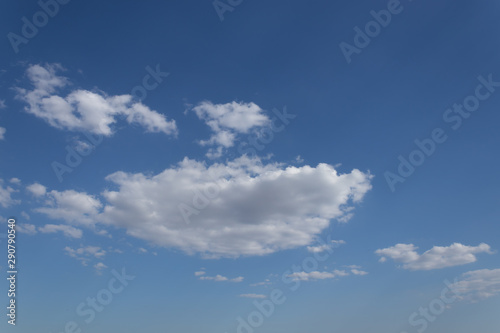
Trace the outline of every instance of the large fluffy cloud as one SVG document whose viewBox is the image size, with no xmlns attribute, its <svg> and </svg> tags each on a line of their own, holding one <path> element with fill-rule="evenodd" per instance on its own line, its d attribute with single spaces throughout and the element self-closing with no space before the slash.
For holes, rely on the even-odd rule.
<svg viewBox="0 0 500 333">
<path fill-rule="evenodd" d="M 399 263 L 403 264 L 403 268 L 411 270 L 428 270 L 437 269 L 471 263 L 477 260 L 475 254 L 482 253 L 492 253 L 489 245 L 482 243 L 477 246 L 467 246 L 459 243 L 455 243 L 447 247 L 436 246 L 420 255 L 415 251 L 419 248 L 412 244 L 398 244 L 392 247 L 377 250 L 376 253 L 380 256 L 383 263 L 386 259 L 386 257 L 390 258 Z"/>
<path fill-rule="evenodd" d="M 316 167 L 288 167 L 275 163 L 264 164 L 258 159 L 243 157 L 223 164 L 217 163 L 210 165 L 186 158 L 177 165 L 156 175 L 132 174 L 117 172 L 106 178 L 115 185 L 115 190 L 107 190 L 101 194 L 105 201 L 103 210 L 99 200 L 87 194 L 72 191 L 58 192 L 48 192 L 51 206 L 38 210 L 52 217 L 88 224 L 95 221 L 126 229 L 128 234 L 161 246 L 180 249 L 189 254 L 199 253 L 206 257 L 232 257 L 269 254 L 281 250 L 310 245 L 316 236 L 326 228 L 332 219 L 340 219 L 352 209 L 351 203 L 360 201 L 371 186 L 370 182 L 371 176 L 358 170 L 345 174 L 340 174 L 330 165 L 320 164 Z"/>
<path fill-rule="evenodd" d="M 175 121 L 166 119 L 164 115 L 150 109 L 140 102 L 134 102 L 131 95 L 109 96 L 101 92 L 93 92 L 85 90 L 73 90 L 66 96 L 59 96 L 57 91 L 67 87 L 70 83 L 68 79 L 57 74 L 62 68 L 57 65 L 32 65 L 25 71 L 34 88 L 31 90 L 19 88 L 17 97 L 27 103 L 26 111 L 44 120 L 52 126 L 61 129 L 76 131 L 86 131 L 107 136 L 113 134 L 111 126 L 116 122 L 116 118 L 123 117 L 129 124 L 137 124 L 145 128 L 146 132 L 161 132 L 175 135 L 177 131 Z"/>
</svg>

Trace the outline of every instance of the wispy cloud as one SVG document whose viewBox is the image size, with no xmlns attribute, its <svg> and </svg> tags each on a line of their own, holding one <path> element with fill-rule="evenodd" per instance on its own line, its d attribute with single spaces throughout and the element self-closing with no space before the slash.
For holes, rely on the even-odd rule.
<svg viewBox="0 0 500 333">
<path fill-rule="evenodd" d="M 385 262 L 389 257 L 398 263 L 402 263 L 404 269 L 415 270 L 429 270 L 461 265 L 472 263 L 478 259 L 474 254 L 483 253 L 492 254 L 490 246 L 484 243 L 477 246 L 467 246 L 459 243 L 455 243 L 447 247 L 435 246 L 422 254 L 417 254 L 418 247 L 412 244 L 398 244 L 392 247 L 376 250 L 375 253 L 381 257 L 379 262 Z"/>
<path fill-rule="evenodd" d="M 263 294 L 258 294 L 251 293 L 247 294 L 240 294 L 239 297 L 246 298 L 258 299 L 262 299 L 267 298 L 267 296 Z"/>
<path fill-rule="evenodd" d="M 238 283 L 243 281 L 244 279 L 244 277 L 238 276 L 240 277 L 232 278 L 228 278 L 224 276 L 218 274 L 215 276 L 207 276 L 203 274 L 204 275 L 199 276 L 199 280 L 209 280 L 219 282 L 227 281 L 228 282 L 234 282 Z M 198 273 L 197 271 L 195 274 L 195 276 L 197 272 Z"/>
<path fill-rule="evenodd" d="M 288 275 L 288 277 L 292 278 L 293 280 L 297 280 L 306 281 L 315 280 L 332 279 L 338 277 L 344 277 L 349 275 L 349 273 L 344 270 L 334 270 L 330 272 L 326 271 L 320 272 L 322 271 L 316 271 L 306 272 L 304 271 L 300 272 L 296 272 Z"/>
<path fill-rule="evenodd" d="M 62 225 L 46 224 L 46 225 L 38 228 L 38 230 L 42 233 L 53 233 L 62 232 L 65 236 L 78 239 L 82 237 L 84 235 L 83 234 L 82 230 L 68 225 Z"/>
<path fill-rule="evenodd" d="M 495 296 L 500 294 L 500 269 L 483 269 L 479 270 L 471 271 L 462 274 L 461 278 L 449 287 L 459 293 L 461 299 L 472 302 L 474 302 Z"/>
</svg>

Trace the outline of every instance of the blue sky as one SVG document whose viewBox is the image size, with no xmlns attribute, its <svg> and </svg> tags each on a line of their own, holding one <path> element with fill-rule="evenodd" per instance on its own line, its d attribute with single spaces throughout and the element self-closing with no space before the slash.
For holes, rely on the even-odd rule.
<svg viewBox="0 0 500 333">
<path fill-rule="evenodd" d="M 0 234 L 7 234 L 7 218 L 16 217 L 17 307 L 16 328 L 6 322 L 8 280 L 1 282 L 2 332 L 140 332 L 145 331 L 210 332 L 418 332 L 497 333 L 500 322 L 496 313 L 500 303 L 498 154 L 500 109 L 500 65 L 497 39 L 499 6 L 497 2 L 353 1 L 204 1 L 29 1 L 1 4 L 0 129 Z M 2 238 L 1 274 L 7 276 L 6 238 Z"/>
</svg>

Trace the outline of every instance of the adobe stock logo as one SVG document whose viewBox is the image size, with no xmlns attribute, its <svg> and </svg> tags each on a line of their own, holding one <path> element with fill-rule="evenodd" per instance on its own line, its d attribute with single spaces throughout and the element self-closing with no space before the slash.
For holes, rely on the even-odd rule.
<svg viewBox="0 0 500 333">
<path fill-rule="evenodd" d="M 42 10 L 38 11 L 33 15 L 30 21 L 25 15 L 20 19 L 23 23 L 21 30 L 21 35 L 11 32 L 6 35 L 16 55 L 19 51 L 19 46 L 22 44 L 26 44 L 38 34 L 40 28 L 42 28 L 48 24 L 50 18 L 54 17 L 59 13 L 60 5 L 67 5 L 71 0 L 39 0 L 38 5 Z"/>
<path fill-rule="evenodd" d="M 240 5 L 244 1 L 242 0 L 214 0 L 212 4 L 221 22 L 224 21 L 224 13 L 228 11 L 233 12 L 236 7 Z"/>
<path fill-rule="evenodd" d="M 408 154 L 407 158 L 401 155 L 398 156 L 399 164 L 395 173 L 387 171 L 383 174 L 391 192 L 395 192 L 397 183 L 404 183 L 416 170 L 420 166 L 437 151 L 438 145 L 444 143 L 448 138 L 448 136 L 443 128 L 437 127 L 431 131 L 430 137 L 420 140 L 418 139 L 414 140 L 416 148 Z M 476 87 L 473 94 L 468 95 L 464 98 L 462 103 L 454 103 L 453 106 L 445 110 L 442 117 L 444 122 L 450 126 L 452 131 L 456 131 L 461 127 L 464 120 L 469 118 L 478 110 L 482 103 L 489 99 L 500 85 L 499 81 L 493 81 L 492 74 L 489 74 L 486 79 L 483 75 L 476 77 L 479 83 Z"/>
<path fill-rule="evenodd" d="M 382 28 L 387 28 L 391 22 L 393 17 L 403 12 L 404 8 L 400 1 L 401 0 L 389 0 L 387 4 L 387 9 L 383 9 L 379 11 L 371 10 L 370 13 L 373 19 L 365 24 L 364 30 L 357 26 L 353 28 L 355 34 L 353 38 L 353 45 L 343 41 L 339 45 L 340 48 L 348 64 L 351 63 L 353 54 L 358 54 L 371 43 L 372 39 L 376 38 L 382 32 Z"/>
</svg>

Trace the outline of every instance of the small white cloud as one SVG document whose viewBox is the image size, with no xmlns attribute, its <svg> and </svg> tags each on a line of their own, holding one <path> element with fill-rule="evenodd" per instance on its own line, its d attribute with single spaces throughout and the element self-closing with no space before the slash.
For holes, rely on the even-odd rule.
<svg viewBox="0 0 500 333">
<path fill-rule="evenodd" d="M 356 269 L 351 269 L 351 272 L 355 275 L 362 275 L 360 276 L 366 275 L 369 273 L 367 272 L 362 270 Z"/>
<path fill-rule="evenodd" d="M 144 248 L 140 247 L 139 249 L 138 247 L 138 251 L 141 253 L 146 253 L 149 251 Z"/>
<path fill-rule="evenodd" d="M 369 273 L 360 269 L 362 268 L 362 267 L 358 265 L 346 265 L 343 267 L 349 268 L 352 274 L 357 275 L 366 275 Z"/>
<path fill-rule="evenodd" d="M 239 134 L 248 133 L 252 129 L 268 125 L 270 120 L 260 107 L 254 103 L 244 103 L 234 102 L 223 104 L 214 104 L 208 101 L 204 101 L 196 106 L 192 109 L 200 119 L 204 121 L 211 129 L 213 133 L 210 139 L 199 141 L 202 146 L 212 145 L 217 147 L 214 149 L 211 148 L 207 154 L 208 158 L 217 158 L 221 156 L 224 148 L 228 148 L 234 146 L 236 139 Z"/>
<path fill-rule="evenodd" d="M 46 187 L 38 183 L 34 183 L 26 187 L 27 190 L 37 197 L 44 196 L 46 193 Z"/>
<path fill-rule="evenodd" d="M 263 299 L 267 298 L 267 296 L 263 294 L 257 294 L 252 293 L 248 294 L 240 294 L 239 297 L 246 298 L 259 299 Z"/>
<path fill-rule="evenodd" d="M 5 137 L 6 129 L 2 127 L 0 127 L 0 140 L 3 140 Z"/>
<path fill-rule="evenodd" d="M 107 267 L 108 269 L 108 266 L 101 262 L 100 262 L 96 264 L 95 263 L 94 268 L 95 268 L 97 273 L 100 274 L 101 274 L 102 270 L 106 269 Z"/>
<path fill-rule="evenodd" d="M 250 286 L 254 287 L 261 286 L 270 285 L 272 284 L 269 279 L 265 279 L 267 280 L 261 282 L 250 284 Z"/>
<path fill-rule="evenodd" d="M 97 246 L 87 246 L 75 249 L 71 248 L 67 246 L 64 250 L 66 254 L 76 259 L 81 261 L 84 266 L 87 266 L 89 261 L 94 258 L 98 259 L 104 257 L 107 252 L 101 248 Z"/>
<path fill-rule="evenodd" d="M 79 140 L 76 140 L 74 145 L 74 149 L 79 153 L 82 155 L 86 155 L 96 147 L 92 145 L 88 142 Z"/>
<path fill-rule="evenodd" d="M 484 243 L 477 246 L 467 246 L 459 243 L 455 243 L 447 247 L 435 246 L 429 250 L 420 255 L 415 251 L 419 248 L 412 244 L 398 244 L 392 247 L 376 250 L 375 253 L 383 258 L 379 261 L 384 262 L 386 257 L 393 259 L 395 262 L 402 263 L 404 269 L 415 270 L 429 270 L 461 265 L 472 263 L 478 259 L 474 254 L 483 253 L 492 254 L 490 246 Z"/>
<path fill-rule="evenodd" d="M 21 181 L 19 178 L 13 177 L 15 178 L 12 178 L 8 181 L 13 184 L 18 185 L 22 182 Z"/>
<path fill-rule="evenodd" d="M 238 283 L 243 281 L 244 279 L 244 277 L 240 276 L 229 280 L 231 282 L 236 282 Z"/>
<path fill-rule="evenodd" d="M 36 226 L 32 224 L 17 224 L 16 227 L 16 231 L 22 233 L 30 235 L 33 235 L 37 233 Z"/>
<path fill-rule="evenodd" d="M 203 271 L 198 271 L 194 273 L 195 276 L 199 276 L 204 275 L 207 273 Z"/>
<path fill-rule="evenodd" d="M 23 212 L 22 210 L 21 215 L 25 220 L 30 220 L 30 218 L 29 214 L 27 214 L 24 210 Z"/>
<path fill-rule="evenodd" d="M 5 100 L 0 99 L 0 109 L 2 109 L 6 108 L 6 105 Z"/>
<path fill-rule="evenodd" d="M 241 277 L 238 277 L 230 279 L 224 276 L 218 274 L 215 276 L 207 276 L 203 275 L 198 278 L 201 280 L 210 280 L 214 281 L 219 282 L 225 281 L 238 283 L 243 281 L 244 278 L 240 276 Z"/>
<path fill-rule="evenodd" d="M 292 278 L 293 280 L 297 280 L 306 281 L 315 280 L 332 279 L 338 277 L 342 277 L 350 275 L 344 270 L 335 270 L 331 272 L 322 272 L 318 271 L 306 272 L 304 271 L 300 272 L 296 272 L 288 275 L 288 277 Z"/>
<path fill-rule="evenodd" d="M 314 246 L 307 246 L 307 250 L 312 253 L 320 253 L 325 251 L 331 249 L 331 245 L 330 245 L 324 244 L 326 245 Z"/>
<path fill-rule="evenodd" d="M 46 225 L 37 229 L 42 233 L 50 233 L 63 232 L 64 235 L 68 237 L 79 239 L 83 236 L 83 234 L 82 230 L 76 228 L 71 226 L 65 225 L 60 225 L 48 224 Z"/>
</svg>

